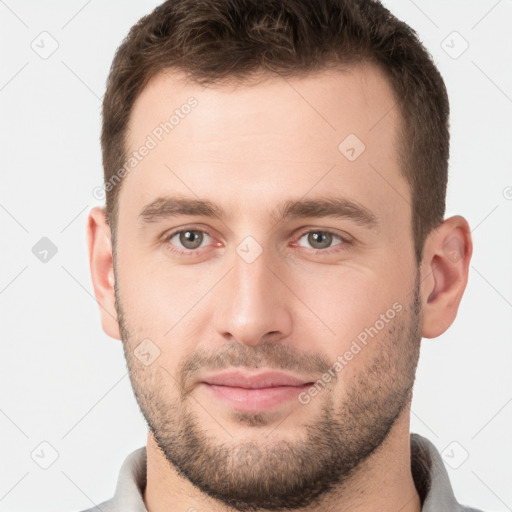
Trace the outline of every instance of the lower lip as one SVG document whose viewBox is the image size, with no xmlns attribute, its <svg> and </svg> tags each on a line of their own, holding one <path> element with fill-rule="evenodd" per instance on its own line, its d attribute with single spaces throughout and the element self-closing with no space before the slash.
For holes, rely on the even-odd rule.
<svg viewBox="0 0 512 512">
<path fill-rule="evenodd" d="M 201 383 L 213 396 L 229 404 L 237 410 L 248 412 L 256 412 L 269 409 L 274 408 L 283 403 L 294 399 L 297 400 L 299 394 L 309 388 L 311 384 L 299 386 L 283 386 L 255 389 L 250 389 Z"/>
</svg>

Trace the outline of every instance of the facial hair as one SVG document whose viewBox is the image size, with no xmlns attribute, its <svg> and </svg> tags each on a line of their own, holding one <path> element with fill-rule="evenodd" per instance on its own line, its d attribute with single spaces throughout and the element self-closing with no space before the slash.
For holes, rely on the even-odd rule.
<svg viewBox="0 0 512 512">
<path fill-rule="evenodd" d="M 273 429 L 271 438 L 263 438 L 257 428 L 269 424 L 269 416 L 264 413 L 238 413 L 234 416 L 241 423 L 255 428 L 254 439 L 220 441 L 203 426 L 190 408 L 192 388 L 189 383 L 199 368 L 219 369 L 237 366 L 248 368 L 264 367 L 284 370 L 315 371 L 321 375 L 333 363 L 315 354 L 301 354 L 282 343 L 269 341 L 253 346 L 231 344 L 213 353 L 194 353 L 181 362 L 176 377 L 178 397 L 163 391 L 162 378 L 156 367 L 144 368 L 133 354 L 137 341 L 133 334 L 145 326 L 131 326 L 123 311 L 116 280 L 116 306 L 130 378 L 138 404 L 157 443 L 167 460 L 181 476 L 187 479 L 203 493 L 240 512 L 263 510 L 294 510 L 318 505 L 350 479 L 355 472 L 385 440 L 405 406 L 410 404 L 421 340 L 421 303 L 418 271 L 412 300 L 362 349 L 372 351 L 367 365 L 352 380 L 344 382 L 343 398 L 336 397 L 336 386 L 325 387 L 314 400 L 321 400 L 322 412 L 309 419 L 305 408 L 302 435 L 292 441 L 279 436 L 279 427 Z M 298 403 L 296 407 L 308 407 Z"/>
</svg>

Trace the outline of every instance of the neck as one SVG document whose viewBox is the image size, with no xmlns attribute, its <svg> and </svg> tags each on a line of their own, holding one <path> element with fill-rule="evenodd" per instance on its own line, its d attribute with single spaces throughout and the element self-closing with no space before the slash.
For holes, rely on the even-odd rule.
<svg viewBox="0 0 512 512">
<path fill-rule="evenodd" d="M 313 507 L 296 509 L 297 512 L 378 512 L 385 510 L 393 510 L 401 512 L 421 512 L 422 505 L 414 483 L 411 471 L 409 419 L 409 407 L 404 407 L 402 414 L 395 423 L 387 438 L 364 463 L 354 473 L 351 478 L 323 499 L 321 503 Z M 178 473 L 172 464 L 168 462 L 163 453 L 158 447 L 153 436 L 149 432 L 147 443 L 147 483 L 143 498 L 148 512 L 155 512 L 159 510 L 208 510 L 212 512 L 232 512 L 233 509 L 203 493 Z"/>
</svg>

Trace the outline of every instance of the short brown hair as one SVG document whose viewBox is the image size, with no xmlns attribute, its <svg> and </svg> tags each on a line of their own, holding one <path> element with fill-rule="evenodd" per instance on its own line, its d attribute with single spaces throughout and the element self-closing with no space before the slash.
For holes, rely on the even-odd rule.
<svg viewBox="0 0 512 512">
<path fill-rule="evenodd" d="M 108 78 L 102 113 L 103 119 L 101 139 L 105 184 L 110 183 L 113 176 L 125 164 L 127 127 L 134 102 L 151 78 L 164 69 L 179 69 L 195 82 L 206 85 L 229 79 L 242 80 L 261 70 L 289 77 L 318 72 L 330 66 L 368 62 L 378 65 L 384 72 L 392 86 L 401 117 L 399 154 L 401 171 L 410 186 L 412 201 L 412 232 L 417 263 L 421 261 L 424 242 L 427 235 L 444 220 L 449 150 L 449 103 L 444 82 L 430 55 L 409 26 L 395 17 L 377 0 L 168 0 L 135 24 L 116 52 Z M 107 220 L 111 228 L 114 246 L 120 184 L 106 189 Z"/>
</svg>

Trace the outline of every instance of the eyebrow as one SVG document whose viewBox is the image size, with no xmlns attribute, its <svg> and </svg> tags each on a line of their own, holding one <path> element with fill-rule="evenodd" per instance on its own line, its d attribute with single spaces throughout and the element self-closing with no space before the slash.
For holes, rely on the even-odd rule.
<svg viewBox="0 0 512 512">
<path fill-rule="evenodd" d="M 348 198 L 319 196 L 321 197 L 304 200 L 288 200 L 277 206 L 271 215 L 278 223 L 288 219 L 329 217 L 338 218 L 345 218 L 369 229 L 374 229 L 379 225 L 376 215 L 366 207 Z M 181 215 L 210 217 L 222 220 L 230 216 L 223 207 L 208 200 L 197 199 L 168 196 L 164 196 L 156 199 L 142 208 L 139 217 L 145 223 L 152 223 Z"/>
</svg>

